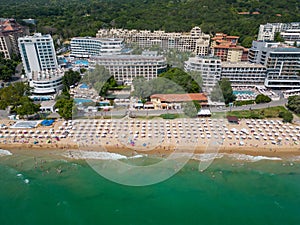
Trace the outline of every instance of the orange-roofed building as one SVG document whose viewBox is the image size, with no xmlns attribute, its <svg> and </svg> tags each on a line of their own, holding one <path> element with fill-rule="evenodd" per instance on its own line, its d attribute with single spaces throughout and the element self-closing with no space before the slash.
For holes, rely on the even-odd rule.
<svg viewBox="0 0 300 225">
<path fill-rule="evenodd" d="M 226 34 L 221 33 L 217 33 L 216 35 L 212 40 L 211 48 L 212 48 L 213 55 L 219 57 L 224 63 L 224 61 L 233 62 L 247 61 L 246 53 L 247 54 L 249 50 L 245 48 L 237 45 L 238 43 L 239 36 L 230 36 Z"/>
<path fill-rule="evenodd" d="M 13 19 L 0 19 L 0 52 L 3 53 L 5 58 L 9 59 L 11 58 L 13 54 L 18 55 L 19 55 L 18 44 L 17 42 L 18 38 L 26 35 L 29 34 L 29 30 L 19 24 Z"/>
<path fill-rule="evenodd" d="M 185 102 L 197 101 L 202 106 L 207 106 L 208 102 L 207 96 L 203 93 L 187 93 L 183 94 L 155 94 L 150 96 L 151 102 L 152 102 L 155 109 L 179 109 L 181 108 L 181 104 Z"/>
</svg>

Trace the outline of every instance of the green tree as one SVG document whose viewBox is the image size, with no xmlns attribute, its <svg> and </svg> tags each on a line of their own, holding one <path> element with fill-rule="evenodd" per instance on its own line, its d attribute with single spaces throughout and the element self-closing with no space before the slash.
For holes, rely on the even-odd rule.
<svg viewBox="0 0 300 225">
<path fill-rule="evenodd" d="M 284 40 L 280 34 L 280 32 L 276 32 L 274 36 L 274 41 L 279 42 L 284 42 Z"/>
<path fill-rule="evenodd" d="M 196 101 L 189 101 L 191 102 L 186 102 L 182 104 L 183 111 L 186 116 L 187 114 L 187 116 L 192 118 L 197 116 L 197 114 L 201 107 L 200 104 Z"/>
<path fill-rule="evenodd" d="M 29 96 L 31 92 L 31 89 L 28 84 L 26 84 L 22 82 L 16 82 L 9 86 L 4 88 L 0 89 L 0 109 L 5 109 L 9 106 L 12 106 L 12 111 L 15 111 L 20 102 L 21 97 L 25 96 Z"/>
<path fill-rule="evenodd" d="M 81 80 L 81 76 L 79 72 L 76 71 L 76 72 L 72 70 L 68 70 L 70 71 L 66 71 L 62 79 L 62 82 L 64 86 L 64 88 L 69 89 L 70 87 L 71 86 L 76 84 Z"/>
<path fill-rule="evenodd" d="M 2 80 L 6 82 L 10 80 L 15 72 L 15 69 L 18 63 L 18 61 L 12 59 L 8 59 L 4 58 L 4 54 L 2 53 L 0 53 L 0 80 Z"/>
<path fill-rule="evenodd" d="M 32 115 L 36 113 L 40 110 L 40 105 L 38 104 L 33 103 L 33 99 L 32 101 L 29 97 L 26 96 L 20 97 L 19 104 L 16 109 L 17 114 L 21 116 L 22 117 L 26 116 L 27 117 L 29 116 L 27 115 Z"/>
<path fill-rule="evenodd" d="M 66 120 L 71 119 L 73 115 L 74 103 L 73 99 L 62 99 L 64 98 L 60 99 L 56 102 L 55 107 L 56 108 L 58 109 L 58 114 L 63 118 Z"/>
<path fill-rule="evenodd" d="M 287 107 L 292 111 L 298 114 L 300 114 L 300 96 L 290 96 L 288 99 Z"/>
<path fill-rule="evenodd" d="M 279 115 L 279 117 L 283 118 L 283 122 L 290 123 L 293 121 L 293 114 L 291 112 L 287 111 L 285 112 L 281 112 Z"/>
<path fill-rule="evenodd" d="M 265 95 L 261 94 L 260 94 L 256 96 L 255 101 L 256 104 L 265 103 L 271 102 L 271 98 Z"/>
<path fill-rule="evenodd" d="M 86 83 L 92 87 L 98 92 L 100 96 L 106 96 L 109 89 L 114 87 L 118 86 L 116 81 L 112 75 L 111 77 L 109 70 L 104 67 L 97 64 L 95 67 L 96 68 L 92 71 L 88 71 L 84 76 L 82 81 Z"/>
<path fill-rule="evenodd" d="M 221 89 L 218 83 L 216 84 L 215 85 L 209 95 L 211 100 L 215 102 L 224 102 L 224 97 Z"/>
<path fill-rule="evenodd" d="M 254 37 L 250 36 L 248 36 L 244 38 L 241 44 L 243 47 L 247 48 L 251 48 L 253 40 L 254 40 Z"/>
<path fill-rule="evenodd" d="M 225 104 L 228 104 L 235 101 L 236 100 L 236 96 L 233 93 L 232 87 L 231 86 L 231 82 L 227 79 L 221 79 L 219 83 L 219 87 L 221 91 L 224 98 Z M 218 98 L 220 102 L 222 99 L 219 94 L 218 88 L 216 85 L 215 93 L 212 93 L 212 101 L 214 98 Z"/>
<path fill-rule="evenodd" d="M 132 84 L 133 82 L 134 90 L 132 94 L 134 96 L 142 99 L 150 96 L 152 92 L 152 87 L 151 82 L 149 82 L 143 77 L 136 77 L 138 78 L 134 78 Z"/>
<path fill-rule="evenodd" d="M 172 68 L 165 72 L 159 75 L 159 77 L 169 80 L 173 82 L 177 85 L 186 93 L 199 93 L 201 90 L 201 88 L 199 84 L 187 73 L 181 69 L 179 68 Z"/>
</svg>

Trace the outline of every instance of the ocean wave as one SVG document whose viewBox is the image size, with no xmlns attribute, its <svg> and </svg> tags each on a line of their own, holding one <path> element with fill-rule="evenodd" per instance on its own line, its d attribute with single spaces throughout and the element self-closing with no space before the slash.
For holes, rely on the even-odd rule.
<svg viewBox="0 0 300 225">
<path fill-rule="evenodd" d="M 12 155 L 12 153 L 10 151 L 6 150 L 0 149 L 0 156 L 3 156 Z"/>
<path fill-rule="evenodd" d="M 205 153 L 201 154 L 197 154 L 193 155 L 192 159 L 195 160 L 203 162 L 211 161 L 215 159 L 220 159 L 224 157 L 235 160 L 241 161 L 256 162 L 262 160 L 269 160 L 278 161 L 282 160 L 282 158 L 276 157 L 259 156 L 255 156 L 243 154 L 233 153 L 234 154 L 222 153 L 216 153 L 218 154 L 210 153 Z M 300 156 L 299 159 L 300 161 Z"/>
<path fill-rule="evenodd" d="M 297 162 L 300 161 L 300 156 L 291 156 L 286 158 L 284 158 L 288 161 L 293 161 Z"/>
<path fill-rule="evenodd" d="M 127 157 L 126 156 L 115 153 L 104 152 L 86 151 L 70 151 L 67 153 L 62 155 L 68 158 L 77 159 L 95 159 L 108 160 L 112 160 L 127 159 Z"/>
<path fill-rule="evenodd" d="M 231 158 L 236 160 L 245 161 L 256 162 L 262 160 L 269 160 L 278 161 L 282 160 L 282 158 L 276 157 L 259 156 L 255 156 L 243 154 L 239 154 L 236 153 L 232 154 L 223 154 L 227 156 L 225 157 Z"/>
<path fill-rule="evenodd" d="M 128 157 L 126 158 L 131 159 L 142 158 L 148 155 L 133 155 L 135 156 Z"/>
<path fill-rule="evenodd" d="M 223 157 L 225 155 L 223 154 L 219 154 L 215 153 L 217 154 L 211 153 L 205 153 L 201 154 L 194 154 L 192 158 L 194 160 L 200 161 L 203 162 L 211 161 L 215 159 L 219 159 Z"/>
<path fill-rule="evenodd" d="M 25 184 L 29 184 L 30 182 L 30 180 L 28 179 L 24 179 L 24 175 L 20 173 L 19 172 L 16 176 L 23 180 L 23 181 Z"/>
</svg>

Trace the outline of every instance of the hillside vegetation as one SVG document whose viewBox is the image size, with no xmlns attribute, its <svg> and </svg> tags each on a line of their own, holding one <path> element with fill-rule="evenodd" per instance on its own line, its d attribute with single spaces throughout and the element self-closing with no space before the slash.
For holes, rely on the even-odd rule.
<svg viewBox="0 0 300 225">
<path fill-rule="evenodd" d="M 160 29 L 168 31 L 188 31 L 194 26 L 200 26 L 204 32 L 208 33 L 223 32 L 233 35 L 241 35 L 241 43 L 246 37 L 253 38 L 257 35 L 259 24 L 270 22 L 287 22 L 300 21 L 300 4 L 299 0 L 289 0 L 287 1 L 277 0 L 170 0 L 8 0 L 0 2 L 0 13 L 1 17 L 13 17 L 18 19 L 31 18 L 38 20 L 37 31 L 46 33 L 59 34 L 63 39 L 75 36 L 94 36 L 99 28 L 108 28 L 113 27 L 135 29 L 148 29 L 153 30 Z M 247 15 L 239 15 L 238 12 L 251 12 Z M 253 12 L 258 12 L 261 14 L 250 14 Z"/>
</svg>

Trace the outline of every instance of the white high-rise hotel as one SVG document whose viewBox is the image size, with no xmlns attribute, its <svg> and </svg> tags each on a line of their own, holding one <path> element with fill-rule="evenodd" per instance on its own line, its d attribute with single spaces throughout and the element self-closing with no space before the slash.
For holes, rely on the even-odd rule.
<svg viewBox="0 0 300 225">
<path fill-rule="evenodd" d="M 48 34 L 44 35 L 37 33 L 32 36 L 28 36 L 22 37 L 18 39 L 18 44 L 24 67 L 30 86 L 34 88 L 33 93 L 41 95 L 53 94 L 62 88 L 62 78 L 64 74 L 63 70 L 59 69 L 52 37 Z"/>
<path fill-rule="evenodd" d="M 71 56 L 75 57 L 84 58 L 88 58 L 92 56 L 109 55 L 115 55 L 123 53 L 122 52 L 123 47 L 124 49 L 123 39 L 119 38 L 104 38 L 84 37 L 76 37 L 71 39 Z"/>
<path fill-rule="evenodd" d="M 52 37 L 48 34 L 44 35 L 37 33 L 32 36 L 27 36 L 19 38 L 18 41 L 19 48 L 24 65 L 25 71 L 28 76 L 33 71 L 38 71 L 49 70 L 58 68 L 58 62 L 57 62 L 55 50 Z"/>
</svg>

